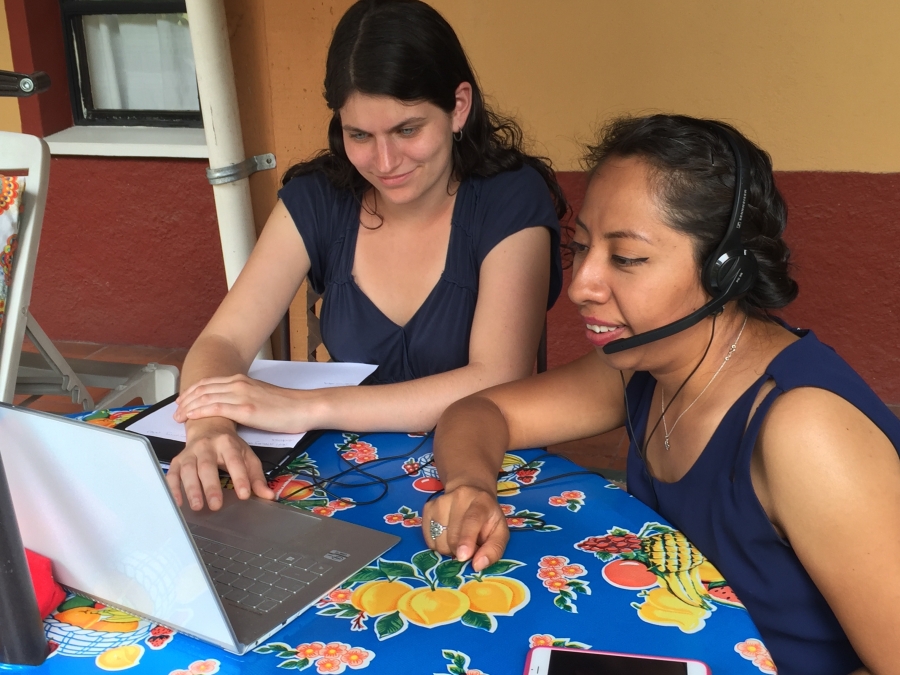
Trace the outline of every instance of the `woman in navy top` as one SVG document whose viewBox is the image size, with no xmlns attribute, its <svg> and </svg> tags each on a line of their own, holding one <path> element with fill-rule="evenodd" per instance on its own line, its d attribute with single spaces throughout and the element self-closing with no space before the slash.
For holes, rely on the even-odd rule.
<svg viewBox="0 0 900 675">
<path fill-rule="evenodd" d="M 782 238 L 787 209 L 774 183 L 769 156 L 731 128 L 678 115 L 615 120 L 589 155 L 590 181 L 572 244 L 574 265 L 569 294 L 584 319 L 587 339 L 598 348 L 682 320 L 714 297 L 700 280 L 704 264 L 724 239 L 735 195 L 735 155 L 727 138 L 746 150 L 749 169 L 739 247 L 753 257 L 760 271 L 744 295 L 726 302 L 724 310 L 667 337 L 610 354 L 598 349 L 560 369 L 473 395 L 449 407 L 436 428 L 435 459 L 447 493 L 425 505 L 424 520 L 448 526 L 430 545 L 482 569 L 499 558 L 510 533 L 496 499 L 496 479 L 504 451 L 587 437 L 625 424 L 631 439 L 627 481 L 629 491 L 681 530 L 726 578 L 751 615 L 781 675 L 837 675 L 900 672 L 900 577 L 894 573 L 900 553 L 900 422 L 836 352 L 819 342 L 812 332 L 791 330 L 768 313 L 793 301 L 798 289 L 789 274 L 789 251 Z"/>
<path fill-rule="evenodd" d="M 271 431 L 298 432 L 318 428 L 403 431 L 431 429 L 448 403 L 486 387 L 531 374 L 545 313 L 560 292 L 559 219 L 568 208 L 547 161 L 523 153 L 519 127 L 488 109 L 454 30 L 433 8 L 417 0 L 360 0 L 338 22 L 327 56 L 324 98 L 332 111 L 327 150 L 287 171 L 278 201 L 244 270 L 186 357 L 175 420 L 186 422 L 187 446 L 172 462 L 167 479 L 178 503 L 182 485 L 192 508 L 221 506 L 218 468 L 227 469 L 241 499 L 252 493 L 272 499 L 257 457 L 235 433 L 236 422 Z M 247 378 L 246 371 L 306 278 L 324 298 L 321 319 L 324 342 L 333 359 L 377 364 L 373 386 L 303 391 L 282 389 Z"/>
</svg>

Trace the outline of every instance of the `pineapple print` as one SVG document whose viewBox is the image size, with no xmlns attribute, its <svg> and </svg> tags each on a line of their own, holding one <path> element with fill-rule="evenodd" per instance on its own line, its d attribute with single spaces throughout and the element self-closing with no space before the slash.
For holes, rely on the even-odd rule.
<svg viewBox="0 0 900 675">
<path fill-rule="evenodd" d="M 649 569 L 660 577 L 671 594 L 689 606 L 710 610 L 714 607 L 709 601 L 710 596 L 700 580 L 699 567 L 705 560 L 704 556 L 695 548 L 690 543 L 681 532 L 674 531 L 654 534 L 641 540 L 641 554 L 646 560 Z"/>
</svg>

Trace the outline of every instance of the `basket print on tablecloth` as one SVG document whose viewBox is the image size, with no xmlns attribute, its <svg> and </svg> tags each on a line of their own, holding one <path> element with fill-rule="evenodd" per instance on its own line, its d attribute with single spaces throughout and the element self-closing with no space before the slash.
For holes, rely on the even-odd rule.
<svg viewBox="0 0 900 675">
<path fill-rule="evenodd" d="M 106 606 L 70 592 L 66 598 L 50 616 L 44 619 L 44 628 L 51 650 L 51 656 L 94 658 L 94 663 L 100 670 L 113 671 L 128 669 L 138 664 L 146 648 L 157 650 L 165 648 L 176 634 L 170 629 L 120 610 Z"/>
</svg>

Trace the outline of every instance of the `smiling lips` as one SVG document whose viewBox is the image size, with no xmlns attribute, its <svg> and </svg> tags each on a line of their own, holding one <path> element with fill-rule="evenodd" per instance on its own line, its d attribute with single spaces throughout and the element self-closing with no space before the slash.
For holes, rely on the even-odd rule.
<svg viewBox="0 0 900 675">
<path fill-rule="evenodd" d="M 380 182 L 387 187 L 393 187 L 402 184 L 413 172 L 412 170 L 408 172 L 391 176 L 379 176 L 377 177 Z"/>
<path fill-rule="evenodd" d="M 626 327 L 620 325 L 616 325 L 604 323 L 591 318 L 585 318 L 586 335 L 587 339 L 596 346 L 603 346 L 621 337 Z"/>
</svg>

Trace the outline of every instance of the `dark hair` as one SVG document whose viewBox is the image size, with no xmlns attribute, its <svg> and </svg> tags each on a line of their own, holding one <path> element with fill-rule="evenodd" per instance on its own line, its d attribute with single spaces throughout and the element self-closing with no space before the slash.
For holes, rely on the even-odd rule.
<svg viewBox="0 0 900 675">
<path fill-rule="evenodd" d="M 296 176 L 322 171 L 334 186 L 361 195 L 370 185 L 349 161 L 344 147 L 340 110 L 352 92 L 391 97 L 404 101 L 428 101 L 449 113 L 455 108 L 455 94 L 460 83 L 467 82 L 473 87 L 471 111 L 463 128 L 461 140 L 453 142 L 452 159 L 453 176 L 460 182 L 472 176 L 487 177 L 529 165 L 538 171 L 548 186 L 560 219 L 568 212 L 568 205 L 548 160 L 527 154 L 522 150 L 523 134 L 516 122 L 492 112 L 485 102 L 462 46 L 452 28 L 436 10 L 420 0 L 360 0 L 348 9 L 337 25 L 327 54 L 324 97 L 333 114 L 328 130 L 328 147 L 310 160 L 291 166 L 282 178 L 283 185 Z"/>
<path fill-rule="evenodd" d="M 591 176 L 610 157 L 638 157 L 649 164 L 658 200 L 670 226 L 694 239 L 695 259 L 700 269 L 722 240 L 732 211 L 735 176 L 735 157 L 724 135 L 709 128 L 706 122 L 685 116 L 660 114 L 644 117 L 625 117 L 612 120 L 602 130 L 597 145 L 588 146 L 584 162 Z M 770 310 L 785 307 L 797 297 L 798 285 L 790 276 L 790 250 L 782 238 L 787 219 L 787 207 L 775 184 L 770 156 L 729 125 L 718 122 L 732 131 L 738 142 L 745 144 L 749 158 L 749 190 L 741 235 L 743 245 L 755 255 L 759 269 L 758 277 L 749 292 L 738 301 L 741 309 L 749 314 L 764 315 Z"/>
</svg>

